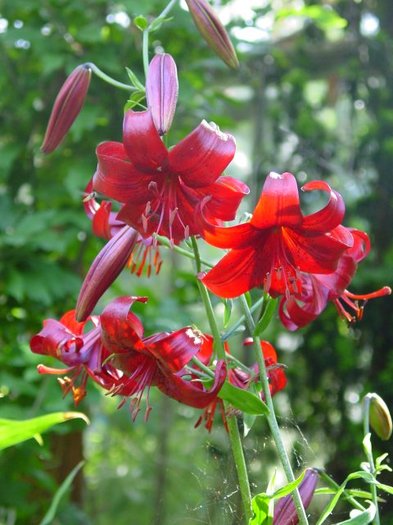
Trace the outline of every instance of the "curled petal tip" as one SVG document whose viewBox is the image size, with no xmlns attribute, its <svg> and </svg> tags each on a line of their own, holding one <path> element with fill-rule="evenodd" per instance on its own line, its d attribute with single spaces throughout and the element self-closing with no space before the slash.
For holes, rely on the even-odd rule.
<svg viewBox="0 0 393 525">
<path fill-rule="evenodd" d="M 82 109 L 90 83 L 92 71 L 88 64 L 82 64 L 75 68 L 64 83 L 57 96 L 50 116 L 43 143 L 40 149 L 43 153 L 48 154 L 55 150 L 62 141 L 78 115 Z"/>
<path fill-rule="evenodd" d="M 154 57 L 150 63 L 148 73 L 146 87 L 146 94 L 149 110 L 150 108 L 155 127 L 160 135 L 164 134 L 170 129 L 175 112 L 179 89 L 176 63 L 170 54 L 159 54 Z"/>
<path fill-rule="evenodd" d="M 187 5 L 196 26 L 199 31 L 208 44 L 219 57 L 231 68 L 238 68 L 239 62 L 236 53 L 228 34 L 214 10 L 206 0 L 186 0 Z"/>
</svg>

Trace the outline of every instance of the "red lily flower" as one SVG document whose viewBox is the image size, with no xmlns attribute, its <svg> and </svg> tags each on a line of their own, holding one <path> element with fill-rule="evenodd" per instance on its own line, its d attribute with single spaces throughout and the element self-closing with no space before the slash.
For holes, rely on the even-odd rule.
<svg viewBox="0 0 393 525">
<path fill-rule="evenodd" d="M 298 525 L 299 520 L 292 495 L 289 495 L 279 499 L 274 508 L 274 512 L 273 525 Z M 318 471 L 314 469 L 308 468 L 302 481 L 299 486 L 299 492 L 305 509 L 307 509 L 311 502 L 318 480 Z"/>
<path fill-rule="evenodd" d="M 184 380 L 185 372 L 184 368 L 199 350 L 202 344 L 200 334 L 188 326 L 172 333 L 160 333 L 144 338 L 142 323 L 136 315 L 129 311 L 134 301 L 147 302 L 145 297 L 122 297 L 114 300 L 106 307 L 100 317 L 92 318 L 96 327 L 83 335 L 86 323 L 76 323 L 73 311 L 68 312 L 59 322 L 51 319 L 44 322 L 44 329 L 32 339 L 30 345 L 33 352 L 57 357 L 70 368 L 57 370 L 40 365 L 38 370 L 42 373 L 60 374 L 74 372 L 74 378 L 63 381 L 65 393 L 72 389 L 77 404 L 84 395 L 87 376 L 91 377 L 111 394 L 133 398 L 132 403 L 133 419 L 137 415 L 143 392 L 153 386 L 157 386 L 162 392 L 178 401 L 197 408 L 203 408 L 215 399 L 226 378 L 225 364 L 221 361 L 217 364 L 215 380 L 210 390 L 206 390 L 201 382 Z M 76 386 L 75 379 L 82 373 L 81 386 Z"/>
<path fill-rule="evenodd" d="M 261 351 L 264 357 L 265 363 L 268 372 L 269 386 L 272 396 L 286 387 L 287 381 L 285 372 L 281 365 L 277 363 L 277 354 L 273 346 L 267 341 L 261 341 Z M 244 389 L 248 389 L 251 383 L 259 381 L 259 367 L 256 362 L 247 370 L 237 367 L 229 368 L 227 374 L 227 380 L 236 387 Z M 216 398 L 207 406 L 195 425 L 196 428 L 205 420 L 205 428 L 210 432 L 213 425 L 215 412 L 218 405 L 220 410 L 225 427 L 226 425 L 226 419 L 222 399 Z M 204 342 L 197 356 L 199 360 L 205 364 L 209 363 L 213 354 L 213 337 L 204 333 Z M 244 340 L 243 345 L 248 346 L 253 344 L 253 339 L 250 337 Z M 229 347 L 226 341 L 225 346 L 226 353 L 230 354 Z M 264 399 L 263 391 L 260 398 Z"/>
<path fill-rule="evenodd" d="M 230 177 L 220 177 L 234 156 L 235 150 L 235 140 L 231 135 L 220 132 L 216 125 L 204 121 L 179 143 L 168 151 L 160 137 L 168 128 L 172 119 L 177 96 L 177 76 L 174 61 L 169 55 L 159 55 L 153 59 L 149 67 L 147 87 L 148 110 L 140 112 L 126 111 L 123 124 L 123 143 L 113 142 L 104 142 L 97 147 L 98 167 L 93 179 L 93 189 L 123 204 L 117 219 L 136 229 L 146 239 L 154 233 L 164 235 L 177 244 L 190 235 L 202 234 L 200 222 L 195 218 L 195 209 L 202 200 L 207 201 L 204 210 L 209 221 L 215 224 L 234 219 L 240 200 L 250 191 L 245 184 Z"/>
<path fill-rule="evenodd" d="M 133 417 L 138 413 L 142 393 L 151 386 L 157 386 L 162 392 L 178 401 L 197 408 L 203 408 L 215 399 L 225 380 L 226 374 L 225 364 L 221 361 L 216 368 L 216 375 L 214 383 L 210 390 L 206 390 L 200 382 L 193 382 L 187 381 L 182 377 L 185 373 L 184 368 L 199 351 L 202 344 L 201 334 L 190 327 L 186 327 L 172 333 L 159 333 L 149 337 L 143 338 L 143 327 L 139 319 L 129 310 L 136 298 L 130 297 L 122 297 L 113 301 L 106 307 L 101 316 L 103 342 L 114 355 L 113 364 L 125 373 L 112 389 L 112 394 L 129 397 L 136 396 L 134 404 Z"/>
<path fill-rule="evenodd" d="M 300 272 L 328 274 L 334 272 L 342 253 L 354 244 L 351 233 L 340 225 L 344 215 L 344 204 L 341 195 L 330 188 L 326 182 L 320 181 L 308 182 L 302 189 L 306 191 L 320 190 L 329 194 L 329 201 L 324 208 L 312 214 L 304 216 L 300 208 L 298 191 L 295 177 L 289 173 L 282 174 L 270 173 L 265 182 L 260 198 L 250 222 L 226 228 L 209 224 L 207 216 L 203 219 L 205 240 L 214 246 L 232 249 L 217 265 L 202 278 L 203 283 L 218 296 L 229 298 L 235 297 L 255 287 L 262 287 L 274 297 L 299 293 L 302 285 Z"/>
<path fill-rule="evenodd" d="M 75 310 L 65 313 L 59 321 L 52 319 L 45 320 L 43 328 L 37 335 L 33 336 L 30 342 L 30 348 L 35 353 L 55 357 L 68 367 L 64 369 L 58 369 L 41 365 L 37 366 L 39 373 L 56 375 L 72 374 L 71 378 L 67 375 L 62 379 L 58 379 L 65 395 L 71 391 L 76 405 L 86 396 L 86 383 L 89 376 L 101 386 L 108 390 L 112 388 L 118 372 L 109 364 L 101 365 L 110 355 L 102 343 L 99 317 L 94 316 L 84 322 L 77 322 L 75 318 Z M 84 333 L 88 321 L 93 322 L 93 328 Z"/>
<path fill-rule="evenodd" d="M 340 316 L 351 322 L 362 319 L 364 307 L 367 300 L 390 294 L 392 290 L 386 286 L 376 291 L 366 294 L 353 294 L 347 289 L 356 271 L 358 263 L 366 257 L 370 250 L 370 242 L 366 232 L 354 229 L 348 229 L 352 234 L 354 243 L 352 247 L 345 251 L 340 259 L 336 271 L 330 274 L 301 274 L 302 285 L 301 293 L 281 298 L 279 313 L 281 321 L 287 329 L 294 330 L 305 326 L 318 317 L 330 301 L 336 306 Z M 348 312 L 344 307 L 349 307 L 354 313 Z"/>
<path fill-rule="evenodd" d="M 68 77 L 59 92 L 55 101 L 50 117 L 41 149 L 43 153 L 48 154 L 55 150 L 62 141 L 78 115 L 82 109 L 90 83 L 92 70 L 88 64 L 84 64 L 76 67 Z"/>
</svg>

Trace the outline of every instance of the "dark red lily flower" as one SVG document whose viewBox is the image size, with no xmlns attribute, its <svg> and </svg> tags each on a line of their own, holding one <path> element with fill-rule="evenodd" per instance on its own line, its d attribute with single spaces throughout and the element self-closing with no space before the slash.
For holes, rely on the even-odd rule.
<svg viewBox="0 0 393 525">
<path fill-rule="evenodd" d="M 191 235 L 202 234 L 201 222 L 196 220 L 195 211 L 201 200 L 207 201 L 204 210 L 207 219 L 215 225 L 233 219 L 241 200 L 250 190 L 244 183 L 230 177 L 220 176 L 232 159 L 235 152 L 235 142 L 233 137 L 219 131 L 217 127 L 204 121 L 191 133 L 179 143 L 168 151 L 161 139 L 154 123 L 151 110 L 136 112 L 130 110 L 125 113 L 123 129 L 123 144 L 116 142 L 104 142 L 97 147 L 98 167 L 93 179 L 93 189 L 123 204 L 117 219 L 133 227 L 146 239 L 156 233 L 168 237 L 176 244 Z"/>
<path fill-rule="evenodd" d="M 62 375 L 67 374 L 64 378 L 58 380 L 65 395 L 71 391 L 76 405 L 86 396 L 86 383 L 89 376 L 101 386 L 108 390 L 112 388 L 118 372 L 109 364 L 102 364 L 110 355 L 102 344 L 99 317 L 94 316 L 84 322 L 77 322 L 75 318 L 75 310 L 70 310 L 59 321 L 52 319 L 45 320 L 43 329 L 37 335 L 33 336 L 30 342 L 30 348 L 34 353 L 51 356 L 59 360 L 68 367 L 64 369 L 51 368 L 44 365 L 38 365 L 38 372 L 44 374 Z M 85 332 L 86 325 L 91 320 L 93 328 Z"/>
<path fill-rule="evenodd" d="M 210 390 L 206 390 L 201 382 L 195 381 L 187 381 L 182 377 L 185 373 L 184 368 L 199 351 L 202 344 L 201 334 L 190 327 L 186 327 L 172 333 L 159 333 L 149 337 L 143 338 L 143 327 L 138 317 L 129 311 L 136 298 L 130 297 L 122 297 L 113 301 L 106 307 L 101 316 L 103 342 L 113 355 L 112 364 L 121 370 L 124 374 L 117 382 L 112 389 L 112 394 L 128 397 L 134 397 L 133 418 L 137 414 L 143 391 L 153 386 L 157 386 L 164 394 L 190 406 L 198 408 L 204 408 L 215 399 L 226 378 L 226 368 L 223 362 L 217 363 L 215 380 Z"/>
<path fill-rule="evenodd" d="M 281 365 L 277 363 L 277 354 L 273 346 L 267 341 L 261 341 L 261 348 L 268 374 L 270 391 L 272 396 L 286 387 L 287 381 L 285 371 Z M 238 367 L 228 368 L 227 379 L 230 383 L 239 388 L 248 389 L 251 383 L 259 381 L 259 367 L 256 362 L 247 371 Z M 216 398 L 207 406 L 195 425 L 197 428 L 204 420 L 206 429 L 210 432 L 213 425 L 215 412 L 218 405 L 225 425 L 226 427 L 226 419 L 222 399 Z M 197 356 L 199 360 L 206 364 L 210 363 L 213 353 L 213 336 L 204 334 L 204 342 Z M 244 340 L 243 345 L 248 346 L 253 344 L 253 339 L 249 337 Z M 224 348 L 228 354 L 230 353 L 227 341 Z M 261 391 L 261 399 L 265 398 Z"/>
<path fill-rule="evenodd" d="M 122 297 L 114 300 L 105 308 L 101 316 L 91 318 L 95 328 L 83 334 L 87 322 L 79 323 L 75 320 L 75 312 L 71 311 L 64 315 L 60 321 L 49 319 L 44 322 L 44 328 L 31 339 L 30 345 L 32 352 L 55 357 L 66 365 L 67 369 L 53 369 L 40 364 L 39 373 L 61 374 L 73 373 L 71 378 L 67 377 L 60 381 L 65 393 L 72 391 L 76 404 L 86 395 L 86 381 L 89 376 L 112 395 L 119 395 L 125 398 L 132 398 L 133 419 L 137 415 L 143 392 L 152 386 L 156 386 L 164 393 L 180 402 L 196 408 L 204 408 L 215 399 L 226 378 L 226 367 L 222 361 L 217 364 L 214 383 L 208 391 L 200 381 L 188 381 L 183 377 L 187 374 L 185 367 L 198 352 L 203 342 L 199 333 L 190 327 L 186 327 L 171 333 L 162 332 L 143 338 L 143 325 L 137 316 L 129 310 L 135 301 L 146 302 L 147 298 L 141 297 Z M 81 377 L 78 385 L 76 380 Z"/>
<path fill-rule="evenodd" d="M 298 525 L 299 520 L 292 496 L 289 495 L 279 499 L 274 508 L 274 512 L 273 525 Z M 299 486 L 299 493 L 305 509 L 307 509 L 311 502 L 318 480 L 318 471 L 314 469 L 308 468 L 302 481 Z"/>
<path fill-rule="evenodd" d="M 347 290 L 356 271 L 358 263 L 366 257 L 370 250 L 370 242 L 366 232 L 354 229 L 348 229 L 352 234 L 354 242 L 353 246 L 344 252 L 340 259 L 336 271 L 330 274 L 301 274 L 302 285 L 300 293 L 281 299 L 279 312 L 280 318 L 285 327 L 290 330 L 295 330 L 304 326 L 316 319 L 325 308 L 330 301 L 336 306 L 340 316 L 351 322 L 362 319 L 364 307 L 367 300 L 391 294 L 391 289 L 386 286 L 376 291 L 366 294 L 354 294 Z M 351 309 L 353 313 L 347 312 L 346 307 Z"/>
<path fill-rule="evenodd" d="M 340 225 L 343 218 L 345 209 L 342 197 L 325 182 L 315 181 L 307 183 L 302 189 L 306 191 L 320 190 L 329 194 L 329 201 L 324 208 L 312 214 L 304 216 L 300 209 L 298 189 L 295 177 L 289 173 L 282 174 L 270 173 L 265 182 L 260 198 L 250 222 L 226 228 L 210 225 L 206 215 L 203 221 L 204 229 L 203 236 L 208 243 L 221 248 L 232 248 L 230 252 L 210 271 L 202 279 L 203 283 L 214 293 L 219 296 L 229 298 L 235 297 L 255 287 L 261 287 L 273 297 L 281 295 L 289 296 L 300 292 L 302 287 L 301 272 L 328 274 L 334 272 L 341 256 L 353 243 L 353 238 L 350 232 Z"/>
<path fill-rule="evenodd" d="M 42 152 L 48 154 L 55 150 L 62 141 L 76 118 L 79 114 L 83 106 L 90 83 L 92 69 L 86 64 L 77 66 L 68 77 L 59 92 L 55 101 L 50 117 L 41 149 Z"/>
<path fill-rule="evenodd" d="M 156 55 L 150 62 L 148 72 L 146 86 L 146 96 L 148 104 L 148 108 L 150 109 L 155 126 L 159 134 L 162 135 L 166 133 L 171 125 L 175 112 L 178 94 L 178 81 L 176 64 L 171 55 L 165 53 Z"/>
</svg>

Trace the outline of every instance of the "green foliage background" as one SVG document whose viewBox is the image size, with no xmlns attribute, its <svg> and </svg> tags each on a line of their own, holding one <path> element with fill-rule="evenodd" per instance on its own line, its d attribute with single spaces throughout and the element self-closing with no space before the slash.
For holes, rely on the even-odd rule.
<svg viewBox="0 0 393 525">
<path fill-rule="evenodd" d="M 210 51 L 197 33 L 187 12 L 177 7 L 171 20 L 152 39 L 151 53 L 162 48 L 173 55 L 179 68 L 180 98 L 170 140 L 173 144 L 206 117 L 236 136 L 240 154 L 230 172 L 246 181 L 254 189 L 244 208 L 251 211 L 267 171 L 293 171 L 301 181 L 324 178 L 343 194 L 347 203 L 346 225 L 367 229 L 374 249 L 358 271 L 352 291 L 371 291 L 385 284 L 391 285 L 393 204 L 393 27 L 389 18 L 390 0 L 306 0 L 302 9 L 294 10 L 295 1 L 254 2 L 252 12 L 242 7 L 229 23 L 242 65 L 238 72 L 229 71 Z M 0 4 L 0 417 L 26 418 L 72 407 L 70 399 L 63 400 L 54 378 L 38 376 L 34 367 L 41 361 L 28 350 L 29 337 L 40 329 L 43 318 L 56 317 L 74 306 L 82 278 L 103 242 L 91 236 L 89 223 L 81 208 L 81 195 L 95 168 L 95 146 L 102 140 L 120 140 L 124 93 L 93 78 L 85 107 L 60 150 L 45 158 L 39 151 L 52 103 L 62 82 L 75 66 L 88 60 L 119 80 L 126 81 L 126 65 L 142 78 L 141 33 L 135 26 L 116 22 L 139 15 L 156 16 L 166 5 L 161 1 L 107 1 L 47 0 L 43 1 L 3 0 Z M 225 433 L 219 420 L 210 436 L 203 428 L 193 429 L 198 413 L 152 393 L 153 411 L 147 424 L 141 415 L 132 425 L 127 407 L 117 411 L 115 401 L 104 397 L 92 386 L 81 408 L 93 421 L 89 429 L 74 421 L 46 435 L 44 447 L 30 441 L 3 452 L 0 458 L 0 524 L 35 524 L 43 517 L 58 485 L 83 456 L 87 460 L 83 475 L 78 477 L 68 502 L 61 504 L 57 524 L 218 524 L 238 523 L 238 495 Z M 277 401 L 296 468 L 324 465 L 339 483 L 361 460 L 360 398 L 368 391 L 376 391 L 393 407 L 393 311 L 389 297 L 369 303 L 363 322 L 349 329 L 331 307 L 315 323 L 296 334 L 286 334 L 276 322 L 267 335 L 280 351 L 280 360 L 288 366 L 289 385 Z M 149 304 L 139 307 L 147 332 L 169 330 L 193 322 L 207 329 L 192 280 L 192 265 L 166 253 L 162 276 L 148 280 L 124 274 L 105 298 L 122 293 L 149 295 Z M 275 458 L 263 419 L 244 440 L 254 489 L 265 489 Z M 384 524 L 393 520 L 392 501 L 383 504 Z M 250 26 L 258 23 L 262 40 L 249 40 Z M 375 440 L 378 449 L 392 453 L 392 444 Z M 304 209 L 316 207 L 319 203 L 305 196 Z M 235 8 L 240 2 L 217 2 Z M 335 521 L 348 515 L 344 507 Z"/>
</svg>

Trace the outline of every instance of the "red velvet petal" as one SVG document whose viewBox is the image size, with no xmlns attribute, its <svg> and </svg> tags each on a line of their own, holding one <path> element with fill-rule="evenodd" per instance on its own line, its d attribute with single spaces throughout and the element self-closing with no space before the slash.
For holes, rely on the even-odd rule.
<svg viewBox="0 0 393 525">
<path fill-rule="evenodd" d="M 293 261 L 294 266 L 305 272 L 312 273 L 332 273 L 336 268 L 340 257 L 348 247 L 344 244 L 335 238 L 326 234 L 305 236 L 298 232 L 289 228 L 282 228 L 282 240 L 285 246 L 284 250 L 289 258 Z"/>
<path fill-rule="evenodd" d="M 137 351 L 143 349 L 143 344 L 141 340 L 143 336 L 143 325 L 137 316 L 129 311 L 135 301 L 144 302 L 148 301 L 146 297 L 127 296 L 117 298 L 107 305 L 100 317 L 101 321 L 102 337 L 110 352 L 112 347 L 116 350 L 133 350 Z"/>
<path fill-rule="evenodd" d="M 176 63 L 170 54 L 157 54 L 151 61 L 149 66 L 146 87 L 146 96 L 149 108 L 156 128 L 159 134 L 162 135 L 166 133 L 170 127 L 174 116 L 178 94 L 178 83 Z"/>
<path fill-rule="evenodd" d="M 151 111 L 135 112 L 129 109 L 124 116 L 123 129 L 123 143 L 129 157 L 135 167 L 142 172 L 158 175 L 167 168 L 168 160 L 168 152 L 164 144 L 161 139 L 152 119 Z"/>
<path fill-rule="evenodd" d="M 229 164 L 235 154 L 236 146 L 234 138 L 230 135 L 220 132 L 217 127 L 209 124 L 204 120 L 202 123 L 172 149 L 169 153 L 170 172 L 175 174 L 181 177 L 185 184 L 194 188 L 206 186 L 215 182 Z"/>
<path fill-rule="evenodd" d="M 230 248 L 239 249 L 247 247 L 255 246 L 261 235 L 260 231 L 255 228 L 249 223 L 245 223 L 229 227 L 219 227 L 207 222 L 204 218 L 199 215 L 198 218 L 202 227 L 202 235 L 206 242 L 217 247 L 226 249 Z"/>
<path fill-rule="evenodd" d="M 33 336 L 30 342 L 30 347 L 32 352 L 44 355 L 49 355 L 53 357 L 61 358 L 61 347 L 67 347 L 71 352 L 73 346 L 74 346 L 80 349 L 83 345 L 83 340 L 79 337 L 77 337 L 72 333 L 62 324 L 58 321 L 53 319 L 44 320 L 44 327 L 37 335 Z"/>
<path fill-rule="evenodd" d="M 72 334 L 77 335 L 82 335 L 83 333 L 84 328 L 86 324 L 86 321 L 80 322 L 77 321 L 75 315 L 75 310 L 70 310 L 63 315 L 59 321 L 59 322 L 67 328 Z"/>
<path fill-rule="evenodd" d="M 352 257 L 356 263 L 358 263 L 365 258 L 368 254 L 371 248 L 370 240 L 367 234 L 363 231 L 350 228 L 350 231 L 354 239 L 354 243 L 352 247 L 347 251 L 345 255 Z"/>
<path fill-rule="evenodd" d="M 279 174 L 271 172 L 267 177 L 263 187 L 261 195 L 254 212 L 251 223 L 254 227 L 262 229 L 269 228 L 276 226 L 300 226 L 303 219 L 300 208 L 297 184 L 295 177 L 290 173 Z"/>
<path fill-rule="evenodd" d="M 302 191 L 308 191 L 319 190 L 324 191 L 330 195 L 328 204 L 320 210 L 314 213 L 304 217 L 303 223 L 302 227 L 310 231 L 323 232 L 330 231 L 341 223 L 344 217 L 345 211 L 345 205 L 342 196 L 337 192 L 331 189 L 327 183 L 323 181 L 313 181 L 306 184 L 302 187 Z"/>
<path fill-rule="evenodd" d="M 139 171 L 130 161 L 122 144 L 114 142 L 104 142 L 99 145 L 96 150 L 98 161 L 97 170 L 93 178 L 93 189 L 111 198 L 123 203 L 128 201 L 137 202 L 146 201 L 146 194 L 149 183 L 153 180 L 154 176 Z"/>
<path fill-rule="evenodd" d="M 236 297 L 248 291 L 254 287 L 263 285 L 263 280 L 266 268 L 259 261 L 257 252 L 253 247 L 245 249 L 237 250 L 233 250 L 221 259 L 215 267 L 211 270 L 201 279 L 207 288 L 215 294 L 221 297 L 228 298 Z"/>
<path fill-rule="evenodd" d="M 206 202 L 203 211 L 207 220 L 211 222 L 218 219 L 224 221 L 230 221 L 235 219 L 237 210 L 244 196 L 248 194 L 250 190 L 248 186 L 242 182 L 231 177 L 220 177 L 215 183 L 204 189 L 204 195 L 210 195 L 212 198 Z"/>
<path fill-rule="evenodd" d="M 226 378 L 226 367 L 224 362 L 220 360 L 217 364 L 214 383 L 209 391 L 204 390 L 201 383 L 186 381 L 177 375 L 169 374 L 164 371 L 161 373 L 157 379 L 157 386 L 163 393 L 171 397 L 184 404 L 197 408 L 204 408 L 217 398 L 217 396 Z"/>
<path fill-rule="evenodd" d="M 201 335 L 193 330 L 191 327 L 186 327 L 163 337 L 154 343 L 148 344 L 146 340 L 144 342 L 148 350 L 159 362 L 161 368 L 175 373 L 181 370 L 199 351 L 203 342 Z"/>
</svg>

